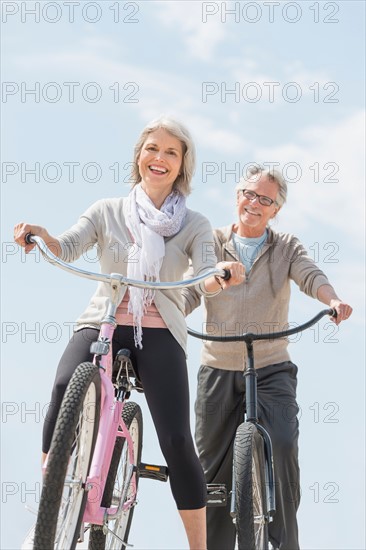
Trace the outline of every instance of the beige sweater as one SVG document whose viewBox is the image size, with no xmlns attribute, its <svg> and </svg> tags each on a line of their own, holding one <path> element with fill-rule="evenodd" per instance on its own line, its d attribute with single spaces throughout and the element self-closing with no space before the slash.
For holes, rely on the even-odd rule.
<svg viewBox="0 0 366 550">
<path fill-rule="evenodd" d="M 287 328 L 291 280 L 295 282 L 303 292 L 316 299 L 318 287 L 329 283 L 328 279 L 307 254 L 300 242 L 293 235 L 275 232 L 268 227 L 268 238 L 245 280 L 243 284 L 228 289 L 204 301 L 204 330 L 211 335 L 233 335 L 245 332 L 264 333 L 273 332 Z M 245 368 L 247 352 L 244 343 L 204 342 L 201 357 L 201 364 L 227 370 L 241 370 Z M 288 343 L 286 339 L 254 342 L 255 367 L 259 368 L 272 364 L 276 364 L 290 359 L 287 349 Z M 219 261 L 231 261 L 239 259 L 231 240 L 232 226 L 227 226 L 214 231 L 216 255 Z M 194 289 L 184 289 L 182 292 L 186 301 L 186 315 L 199 305 L 201 297 Z"/>
<path fill-rule="evenodd" d="M 123 198 L 114 198 L 96 201 L 81 217 L 75 225 L 58 237 L 62 251 L 61 259 L 67 262 L 74 262 L 91 247 L 96 245 L 101 271 L 108 274 L 113 272 L 127 276 L 127 262 L 133 261 L 136 249 L 125 223 L 123 212 Z M 211 225 L 203 215 L 187 209 L 187 214 L 182 227 L 178 234 L 165 240 L 165 255 L 160 272 L 160 281 L 181 281 L 190 261 L 193 263 L 194 274 L 199 275 L 208 269 L 215 267 L 216 263 Z M 180 290 L 156 291 L 154 302 L 165 323 L 185 351 L 187 335 L 184 314 L 184 302 Z M 98 327 L 106 308 L 107 299 L 110 294 L 110 286 L 105 283 L 98 283 L 97 289 L 92 297 L 88 306 L 77 321 L 77 330 L 86 326 Z M 127 287 L 123 287 L 120 297 L 121 302 Z M 198 292 L 205 292 L 202 284 Z"/>
</svg>

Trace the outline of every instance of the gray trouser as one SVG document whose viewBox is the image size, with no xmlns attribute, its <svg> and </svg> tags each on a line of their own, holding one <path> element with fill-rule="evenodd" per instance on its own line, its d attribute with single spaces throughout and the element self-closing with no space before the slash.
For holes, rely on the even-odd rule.
<svg viewBox="0 0 366 550">
<path fill-rule="evenodd" d="M 270 523 L 269 532 L 270 540 L 273 546 L 282 550 L 299 550 L 296 514 L 299 505 L 300 495 L 298 456 L 298 407 L 296 401 L 297 368 L 291 361 L 278 364 L 268 366 L 257 370 L 258 406 L 258 419 L 271 436 L 273 448 L 276 489 L 276 512 L 274 521 Z M 197 397 L 195 406 L 196 418 L 196 442 L 207 483 L 224 483 L 231 491 L 232 479 L 233 441 L 237 427 L 243 420 L 244 410 L 245 386 L 243 372 L 217 369 L 202 365 L 199 371 Z M 234 550 L 235 542 L 235 528 L 229 513 L 230 504 L 226 507 L 208 508 L 207 513 L 208 541 L 208 550 Z"/>
</svg>

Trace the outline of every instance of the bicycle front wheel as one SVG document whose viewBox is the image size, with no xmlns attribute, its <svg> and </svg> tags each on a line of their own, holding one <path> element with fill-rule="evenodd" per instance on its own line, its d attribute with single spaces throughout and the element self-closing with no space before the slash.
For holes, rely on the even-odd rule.
<svg viewBox="0 0 366 550">
<path fill-rule="evenodd" d="M 43 485 L 35 532 L 34 550 L 66 549 L 71 550 L 75 548 L 79 536 L 82 519 L 86 504 L 87 495 L 85 483 L 89 470 L 98 430 L 100 411 L 100 376 L 98 367 L 90 363 L 82 363 L 76 369 L 67 387 L 58 416 L 48 457 L 48 463 Z"/>
<path fill-rule="evenodd" d="M 239 550 L 268 550 L 269 545 L 268 534 L 268 522 L 266 502 L 266 480 L 263 438 L 253 423 L 244 423 L 239 426 L 235 436 L 234 447 L 233 469 L 235 496 L 236 526 Z"/>
<path fill-rule="evenodd" d="M 135 502 L 132 503 L 133 491 L 131 483 L 127 490 L 125 502 L 126 508 L 118 519 L 108 521 L 108 530 L 102 528 L 104 526 L 94 525 L 91 526 L 89 541 L 89 550 L 125 550 L 131 525 Z M 125 438 L 117 437 L 104 491 L 102 501 L 102 506 L 108 507 L 113 506 L 118 506 L 126 486 L 128 472 L 130 465 L 129 449 Z M 134 458 L 135 465 L 138 466 L 141 461 L 143 427 L 142 418 L 142 413 L 139 405 L 133 402 L 129 402 L 124 405 L 122 413 L 122 418 L 129 430 L 133 442 Z M 136 491 L 138 482 L 138 474 L 136 474 Z M 128 501 L 132 502 L 128 505 Z"/>
</svg>

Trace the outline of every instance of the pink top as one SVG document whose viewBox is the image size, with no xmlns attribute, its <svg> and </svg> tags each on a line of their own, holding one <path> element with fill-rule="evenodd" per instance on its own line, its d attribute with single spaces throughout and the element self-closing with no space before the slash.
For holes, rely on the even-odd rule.
<svg viewBox="0 0 366 550">
<path fill-rule="evenodd" d="M 147 308 L 147 310 L 145 314 L 142 319 L 142 327 L 147 328 L 168 328 L 157 309 L 154 302 Z M 117 309 L 116 316 L 116 320 L 118 325 L 122 325 L 133 326 L 133 318 L 132 314 L 128 313 L 128 292 L 126 292 L 122 301 Z"/>
</svg>

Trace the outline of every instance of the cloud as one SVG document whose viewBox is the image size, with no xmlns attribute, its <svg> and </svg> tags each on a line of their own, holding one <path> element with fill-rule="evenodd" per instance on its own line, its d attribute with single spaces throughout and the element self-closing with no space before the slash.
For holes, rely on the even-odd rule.
<svg viewBox="0 0 366 550">
<path fill-rule="evenodd" d="M 241 154 L 243 150 L 247 150 L 248 146 L 247 141 L 243 138 L 241 134 L 236 131 L 230 129 L 230 125 L 221 126 L 219 121 L 215 121 L 212 116 L 203 116 L 196 112 L 189 111 L 185 115 L 184 120 L 194 133 L 197 143 L 201 149 L 205 149 L 229 155 L 234 154 Z"/>
<path fill-rule="evenodd" d="M 226 74 L 226 85 L 228 89 L 232 89 L 236 86 L 240 98 L 247 98 L 251 100 L 257 97 L 261 98 L 260 109 L 265 111 L 270 108 L 283 106 L 285 101 L 300 98 L 318 102 L 326 96 L 329 102 L 337 98 L 338 85 L 331 76 L 324 71 L 315 71 L 305 66 L 303 62 L 298 60 L 279 66 L 273 65 L 270 59 L 265 57 L 262 50 L 254 48 L 245 48 L 239 55 L 226 58 L 225 62 Z"/>
<path fill-rule="evenodd" d="M 289 199 L 281 216 L 286 220 L 286 225 L 303 229 L 308 228 L 315 224 L 331 227 L 335 234 L 342 234 L 351 238 L 350 245 L 359 243 L 364 230 L 364 206 L 365 202 L 364 179 L 364 149 L 365 139 L 364 132 L 365 112 L 360 110 L 344 119 L 327 126 L 309 126 L 299 133 L 298 137 L 294 136 L 291 142 L 275 147 L 255 147 L 253 156 L 260 162 L 279 162 L 281 170 L 285 167 L 290 179 L 299 180 L 289 184 Z"/>
<path fill-rule="evenodd" d="M 296 60 L 284 66 L 284 73 L 286 77 L 286 82 L 296 82 L 303 90 L 311 88 L 311 89 L 315 95 L 316 90 L 313 84 L 318 83 L 322 87 L 329 82 L 333 80 L 332 77 L 323 72 L 311 70 L 306 67 L 302 61 Z"/>
<path fill-rule="evenodd" d="M 201 114 L 201 101 L 197 101 L 197 95 L 200 91 L 195 80 L 190 80 L 179 74 L 167 73 L 162 70 L 155 69 L 148 69 L 140 65 L 113 60 L 107 53 L 92 53 L 101 44 L 105 44 L 109 52 L 113 44 L 98 37 L 94 38 L 88 37 L 87 43 L 91 48 L 88 52 L 82 44 L 80 51 L 42 53 L 34 55 L 23 54 L 14 56 L 14 62 L 23 75 L 31 74 L 33 79 L 43 80 L 43 84 L 53 79 L 55 70 L 58 82 L 62 83 L 63 79 L 79 81 L 85 84 L 94 80 L 97 73 L 99 85 L 104 85 L 103 93 L 112 98 L 111 84 L 117 81 L 121 83 L 127 82 L 136 84 L 135 91 L 139 88 L 135 95 L 144 99 L 134 104 L 134 108 L 143 124 L 161 114 L 171 115 L 181 120 L 191 129 L 197 140 L 213 151 L 228 154 L 240 154 L 247 146 L 246 142 L 238 131 L 230 129 L 230 123 L 224 127 L 220 126 L 220 122 L 212 116 L 212 112 L 208 110 L 207 115 Z"/>
<path fill-rule="evenodd" d="M 203 4 L 200 2 L 185 2 L 181 1 L 165 2 L 155 2 L 155 4 L 159 4 L 164 8 L 152 13 L 167 27 L 171 29 L 179 25 L 181 38 L 186 46 L 188 54 L 202 61 L 210 61 L 214 59 L 214 55 L 218 45 L 223 42 L 227 34 L 225 29 L 219 18 L 212 20 L 208 17 L 207 22 L 203 22 Z"/>
</svg>

